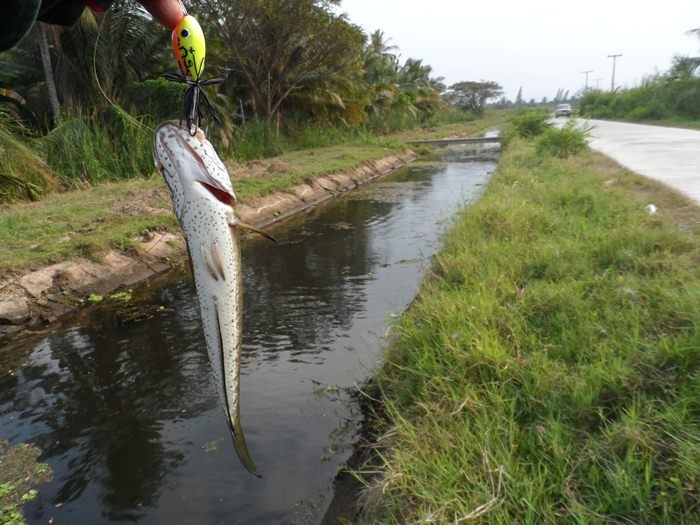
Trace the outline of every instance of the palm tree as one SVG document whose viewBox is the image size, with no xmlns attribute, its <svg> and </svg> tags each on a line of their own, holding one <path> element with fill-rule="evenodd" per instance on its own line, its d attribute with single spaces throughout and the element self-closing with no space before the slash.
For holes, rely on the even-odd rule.
<svg viewBox="0 0 700 525">
<path fill-rule="evenodd" d="M 165 71 L 170 63 L 166 32 L 137 4 L 123 0 L 117 0 L 105 15 L 96 15 L 87 8 L 75 26 L 61 29 L 56 36 L 56 75 L 63 101 L 73 107 L 104 102 L 104 95 L 116 100 L 123 95 L 131 83 L 158 76 Z"/>
<path fill-rule="evenodd" d="M 392 52 L 397 50 L 397 46 L 389 46 L 382 30 L 377 30 L 370 35 L 370 40 L 364 51 L 363 64 L 365 75 L 365 79 L 368 85 L 368 96 L 370 100 L 366 110 L 370 113 L 381 113 L 389 107 L 399 90 L 397 83 L 398 67 L 398 56 Z"/>
<path fill-rule="evenodd" d="M 29 95 L 45 87 L 51 100 L 52 115 L 57 122 L 58 106 L 65 111 L 75 112 L 105 105 L 105 96 L 112 100 L 120 98 L 134 82 L 158 76 L 172 63 L 165 31 L 137 4 L 123 0 L 117 0 L 106 15 L 96 15 L 86 8 L 76 25 L 66 28 L 53 27 L 49 32 L 40 23 L 19 47 L 0 54 L 0 86 L 18 92 L 31 103 L 38 98 Z M 51 85 L 55 79 L 55 90 Z"/>
<path fill-rule="evenodd" d="M 693 66 L 692 75 L 700 66 L 700 56 L 696 57 L 688 57 L 689 62 L 688 65 Z M 700 28 L 695 28 L 695 29 L 688 30 L 686 34 L 691 35 L 696 35 L 700 40 Z"/>
</svg>

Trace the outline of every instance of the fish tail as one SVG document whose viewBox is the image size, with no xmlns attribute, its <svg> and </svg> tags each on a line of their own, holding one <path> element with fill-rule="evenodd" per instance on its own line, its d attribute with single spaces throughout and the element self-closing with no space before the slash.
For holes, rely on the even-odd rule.
<svg viewBox="0 0 700 525">
<path fill-rule="evenodd" d="M 219 347 L 221 354 L 220 358 L 221 366 L 221 376 L 225 406 L 226 418 L 232 438 L 235 450 L 239 459 L 248 472 L 259 478 L 262 477 L 258 472 L 250 454 L 240 421 L 240 411 L 238 402 L 234 402 L 233 408 L 230 402 L 226 385 L 225 357 L 224 353 L 223 336 L 221 332 L 221 325 L 219 316 L 218 307 L 214 307 L 217 329 L 219 336 Z"/>
<path fill-rule="evenodd" d="M 236 414 L 234 418 L 227 418 L 232 436 L 234 447 L 241 462 L 248 472 L 259 478 L 263 477 L 258 472 L 256 467 L 249 452 L 241 424 L 240 423 L 240 415 Z"/>
</svg>

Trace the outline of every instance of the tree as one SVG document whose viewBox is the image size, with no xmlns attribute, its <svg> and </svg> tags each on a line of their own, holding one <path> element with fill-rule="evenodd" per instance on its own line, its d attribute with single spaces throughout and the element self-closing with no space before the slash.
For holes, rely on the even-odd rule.
<svg viewBox="0 0 700 525">
<path fill-rule="evenodd" d="M 55 122 L 59 104 L 64 111 L 104 105 L 106 101 L 95 84 L 95 74 L 112 100 L 123 94 L 132 82 L 160 75 L 172 61 L 166 44 L 167 36 L 160 26 L 137 4 L 123 0 L 117 0 L 107 14 L 100 16 L 87 9 L 72 27 L 45 29 L 40 22 L 16 48 L 0 54 L 0 85 L 20 92 L 28 101 L 28 110 L 41 110 L 43 100 L 48 99 Z M 36 96 L 45 88 L 47 93 Z"/>
<path fill-rule="evenodd" d="M 260 115 L 269 125 L 276 121 L 278 130 L 283 106 L 292 96 L 315 91 L 314 101 L 318 99 L 319 90 L 338 84 L 338 77 L 361 57 L 365 37 L 360 28 L 350 23 L 344 15 L 336 15 L 330 8 L 331 2 L 319 0 L 220 0 L 211 2 L 199 1 L 197 6 L 207 24 L 216 28 L 221 41 L 218 58 L 226 62 L 227 68 L 246 89 L 256 114 Z M 327 92 L 321 99 L 328 101 L 339 99 Z"/>
<path fill-rule="evenodd" d="M 368 43 L 363 52 L 363 62 L 364 76 L 367 87 L 369 101 L 366 110 L 371 114 L 378 114 L 388 110 L 399 90 L 398 79 L 399 62 L 397 56 L 394 52 L 399 48 L 395 46 L 390 46 L 382 31 L 377 30 L 371 34 Z"/>
<path fill-rule="evenodd" d="M 86 104 L 100 105 L 106 102 L 95 82 L 96 77 L 102 88 L 112 100 L 123 94 L 131 83 L 161 75 L 173 61 L 167 43 L 167 34 L 138 4 L 125 0 L 117 0 L 105 15 L 96 15 L 87 8 L 77 23 L 70 27 L 58 29 L 54 32 L 56 43 L 55 71 L 61 99 L 64 104 L 77 107 Z"/>
<path fill-rule="evenodd" d="M 515 105 L 519 107 L 523 105 L 522 90 L 522 85 L 518 90 L 515 101 Z"/>
<path fill-rule="evenodd" d="M 700 66 L 700 57 L 692 57 L 675 55 L 673 58 L 671 67 L 667 74 L 668 78 L 672 80 L 683 80 L 692 78 Z"/>
<path fill-rule="evenodd" d="M 40 22 L 36 24 L 36 30 L 39 36 L 39 46 L 44 72 L 45 79 L 53 120 L 56 124 L 60 123 L 60 110 L 52 64 L 50 56 L 48 41 L 45 28 L 43 23 Z"/>
<path fill-rule="evenodd" d="M 465 81 L 454 84 L 450 87 L 452 97 L 456 106 L 464 110 L 468 110 L 478 115 L 482 114 L 487 101 L 493 98 L 499 97 L 504 93 L 501 85 L 493 81 L 482 81 Z"/>
</svg>

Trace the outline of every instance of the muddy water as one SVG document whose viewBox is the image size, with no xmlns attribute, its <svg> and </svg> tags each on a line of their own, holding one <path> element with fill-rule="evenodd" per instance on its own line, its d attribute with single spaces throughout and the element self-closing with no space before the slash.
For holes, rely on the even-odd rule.
<svg viewBox="0 0 700 525">
<path fill-rule="evenodd" d="M 21 347 L 0 353 L 0 437 L 13 443 L 32 442 L 45 450 L 42 459 L 53 467 L 54 478 L 25 509 L 28 523 L 89 524 L 121 522 L 223 524 L 263 524 L 318 523 L 330 501 L 336 468 L 346 460 L 355 439 L 359 412 L 348 393 L 377 365 L 390 318 L 401 312 L 412 299 L 455 211 L 478 195 L 495 166 L 494 162 L 464 162 L 465 153 L 446 151 L 439 162 L 419 163 L 353 192 L 277 229 L 278 245 L 255 239 L 244 243 L 245 337 L 242 388 L 242 420 L 252 455 L 263 478 L 255 479 L 244 471 L 233 452 L 225 420 L 211 379 L 192 282 L 184 273 L 154 287 L 138 307 L 150 314 L 133 320 L 107 305 L 92 309 L 89 315 Z"/>
</svg>

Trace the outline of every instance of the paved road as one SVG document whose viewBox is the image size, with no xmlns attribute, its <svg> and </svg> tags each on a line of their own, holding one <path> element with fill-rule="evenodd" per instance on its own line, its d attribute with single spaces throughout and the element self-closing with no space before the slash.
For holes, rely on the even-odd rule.
<svg viewBox="0 0 700 525">
<path fill-rule="evenodd" d="M 634 172 L 662 181 L 668 185 L 675 188 L 700 203 L 700 131 L 634 124 L 581 119 L 594 127 L 591 134 L 590 147 L 607 155 Z"/>
</svg>

